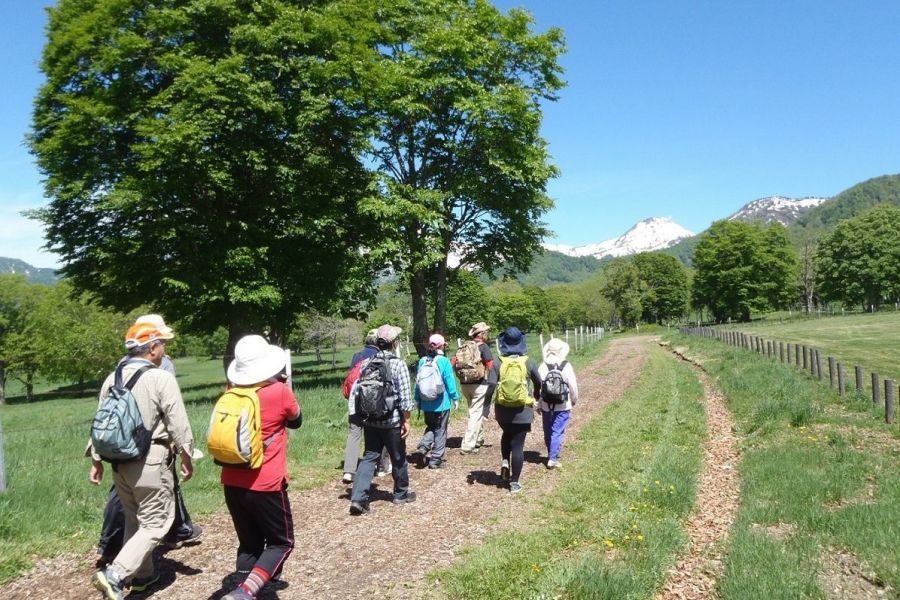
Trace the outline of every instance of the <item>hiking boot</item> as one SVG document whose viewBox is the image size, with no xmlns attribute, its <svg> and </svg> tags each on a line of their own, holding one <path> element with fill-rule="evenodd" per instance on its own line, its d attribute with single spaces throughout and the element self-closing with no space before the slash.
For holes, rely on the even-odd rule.
<svg viewBox="0 0 900 600">
<path fill-rule="evenodd" d="M 342 479 L 342 483 L 347 484 L 351 484 L 353 481 L 353 474 L 346 471 L 343 475 Z"/>
<path fill-rule="evenodd" d="M 445 461 L 440 461 L 438 462 L 434 462 L 428 463 L 427 468 L 432 469 L 442 469 L 446 467 Z"/>
<path fill-rule="evenodd" d="M 510 469 L 508 460 L 503 460 L 501 465 L 500 476 L 503 481 L 510 481 Z"/>
<path fill-rule="evenodd" d="M 253 596 L 241 587 L 239 586 L 221 598 L 221 600 L 254 600 L 254 596 Z"/>
<path fill-rule="evenodd" d="M 370 508 L 368 503 L 355 502 L 351 502 L 350 508 L 349 510 L 350 514 L 356 516 L 366 514 L 370 512 Z"/>
<path fill-rule="evenodd" d="M 381 477 L 392 474 L 392 463 L 388 463 L 383 469 L 379 468 L 376 472 L 375 477 Z"/>
<path fill-rule="evenodd" d="M 403 504 L 408 503 L 415 502 L 416 498 L 416 492 L 408 491 L 404 496 L 400 497 L 396 497 L 392 500 L 393 504 Z"/>
<path fill-rule="evenodd" d="M 561 468 L 561 464 L 559 460 L 549 459 L 547 463 L 547 468 L 550 469 L 556 469 Z"/>
<path fill-rule="evenodd" d="M 180 535 L 173 540 L 164 541 L 166 546 L 171 549 L 177 549 L 187 545 L 192 545 L 200 543 L 200 539 L 203 531 L 202 527 L 196 524 L 191 524 L 191 533 L 188 535 Z"/>
<path fill-rule="evenodd" d="M 510 486 L 509 489 L 511 494 L 520 493 L 523 489 L 521 484 L 518 482 L 510 482 Z"/>
<path fill-rule="evenodd" d="M 101 571 L 97 571 L 92 577 L 91 581 L 93 586 L 103 594 L 106 600 L 124 600 L 123 588 L 124 586 L 122 580 L 116 572 L 111 569 L 106 569 Z"/>
<path fill-rule="evenodd" d="M 481 450 L 477 447 L 470 449 L 461 449 L 459 454 L 466 455 L 476 454 Z"/>
<path fill-rule="evenodd" d="M 134 578 L 131 583 L 130 590 L 133 593 L 140 593 L 146 591 L 151 586 L 157 583 L 160 579 L 160 575 L 158 571 L 156 571 L 149 576 L 144 578 Z"/>
</svg>

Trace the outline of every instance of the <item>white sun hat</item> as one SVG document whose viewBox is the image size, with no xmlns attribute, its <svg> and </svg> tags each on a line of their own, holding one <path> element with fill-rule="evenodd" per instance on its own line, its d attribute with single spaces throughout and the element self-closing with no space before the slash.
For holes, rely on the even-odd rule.
<svg viewBox="0 0 900 600">
<path fill-rule="evenodd" d="M 570 350 L 569 345 L 561 339 L 557 338 L 552 338 L 543 347 L 544 362 L 548 364 L 556 364 L 560 363 L 566 359 Z"/>
<path fill-rule="evenodd" d="M 286 368 L 286 356 L 284 350 L 277 346 L 269 344 L 261 335 L 248 335 L 241 338 L 235 346 L 235 358 L 227 368 L 227 378 L 232 384 L 246 386 L 261 383 L 277 375 Z"/>
</svg>

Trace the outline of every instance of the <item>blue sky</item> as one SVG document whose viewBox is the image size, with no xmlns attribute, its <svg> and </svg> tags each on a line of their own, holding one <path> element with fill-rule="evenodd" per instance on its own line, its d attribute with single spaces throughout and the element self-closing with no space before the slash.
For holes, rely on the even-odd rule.
<svg viewBox="0 0 900 600">
<path fill-rule="evenodd" d="M 566 33 L 568 52 L 562 59 L 568 83 L 558 101 L 545 107 L 544 135 L 563 174 L 548 187 L 557 207 L 546 216 L 559 244 L 580 245 L 619 236 L 641 218 L 667 216 L 696 233 L 755 198 L 767 196 L 831 196 L 865 179 L 900 171 L 900 2 L 889 0 L 856 1 L 800 0 L 731 3 L 718 1 L 497 0 L 498 7 L 522 6 L 535 15 L 538 29 L 559 25 Z M 39 225 L 17 216 L 21 210 L 43 204 L 40 177 L 22 143 L 30 121 L 31 100 L 42 78 L 37 67 L 43 40 L 45 0 L 0 3 L 0 54 L 3 91 L 0 103 L 0 255 L 21 258 L 37 266 L 55 266 L 55 257 L 37 250 L 42 243 Z"/>
</svg>

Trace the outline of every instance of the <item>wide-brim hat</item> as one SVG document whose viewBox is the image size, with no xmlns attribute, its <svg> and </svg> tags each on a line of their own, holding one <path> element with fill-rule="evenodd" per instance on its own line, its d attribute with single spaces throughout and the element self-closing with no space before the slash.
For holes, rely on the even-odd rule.
<svg viewBox="0 0 900 600">
<path fill-rule="evenodd" d="M 570 348 L 566 342 L 558 338 L 552 338 L 543 347 L 543 352 L 544 362 L 550 364 L 557 364 L 565 360 L 569 354 Z"/>
<path fill-rule="evenodd" d="M 286 368 L 286 355 L 282 348 L 269 344 L 261 335 L 248 335 L 241 338 L 235 346 L 235 357 L 227 369 L 227 378 L 232 384 L 245 386 L 264 382 L 277 375 Z"/>
<path fill-rule="evenodd" d="M 487 333 L 490 329 L 489 325 L 484 322 L 478 322 L 470 328 L 469 333 L 468 332 L 469 337 L 473 337 L 481 333 Z"/>
<path fill-rule="evenodd" d="M 524 355 L 527 351 L 527 342 L 524 334 L 516 326 L 511 326 L 498 336 L 498 342 L 500 353 L 504 355 L 509 355 L 513 354 Z"/>
<path fill-rule="evenodd" d="M 431 348 L 441 350 L 447 345 L 444 337 L 440 333 L 436 333 L 429 336 L 428 344 Z"/>
</svg>

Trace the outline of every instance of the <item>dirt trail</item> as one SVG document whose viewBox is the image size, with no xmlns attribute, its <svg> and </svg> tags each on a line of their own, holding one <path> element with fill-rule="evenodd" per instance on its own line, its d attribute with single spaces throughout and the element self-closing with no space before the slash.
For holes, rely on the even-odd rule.
<svg viewBox="0 0 900 600">
<path fill-rule="evenodd" d="M 740 484 L 736 468 L 738 463 L 737 438 L 734 433 L 733 424 L 722 393 L 700 367 L 695 370 L 704 387 L 709 439 L 703 446 L 704 452 L 703 466 L 698 483 L 698 496 L 694 510 L 687 524 L 690 541 L 689 551 L 678 559 L 675 568 L 670 571 L 665 585 L 657 600 L 695 600 L 717 598 L 716 583 L 721 574 L 724 545 L 736 516 L 739 504 Z"/>
<path fill-rule="evenodd" d="M 498 474 L 500 460 L 499 429 L 492 415 L 487 423 L 486 446 L 478 455 L 462 456 L 457 452 L 465 424 L 462 418 L 450 425 L 447 469 L 433 470 L 410 467 L 411 488 L 419 494 L 417 502 L 397 507 L 390 503 L 391 477 L 377 479 L 369 516 L 351 517 L 349 513 L 348 487 L 336 481 L 318 488 L 290 494 L 295 519 L 296 549 L 284 567 L 283 580 L 266 586 L 260 599 L 384 598 L 424 598 L 432 593 L 425 575 L 433 568 L 449 564 L 464 545 L 475 543 L 495 528 L 490 516 L 507 511 L 504 504 L 523 500 L 552 489 L 561 473 L 545 469 L 546 452 L 539 418 L 527 438 L 525 469 L 522 478 L 525 498 L 509 495 Z M 226 510 L 199 521 L 204 528 L 202 544 L 166 552 L 159 560 L 161 583 L 150 593 L 130 598 L 179 599 L 217 599 L 234 585 L 228 578 L 233 566 L 236 539 Z M 606 355 L 578 373 L 581 399 L 574 412 L 567 434 L 570 440 L 599 409 L 619 398 L 639 373 L 645 361 L 651 338 L 614 339 Z M 31 572 L 0 589 L 0 598 L 98 599 L 100 594 L 89 586 L 95 555 L 66 555 L 42 562 Z M 384 552 L 366 552 L 366 561 L 360 560 L 362 544 L 376 543 Z M 412 431 L 406 446 L 412 452 L 422 431 Z"/>
</svg>

